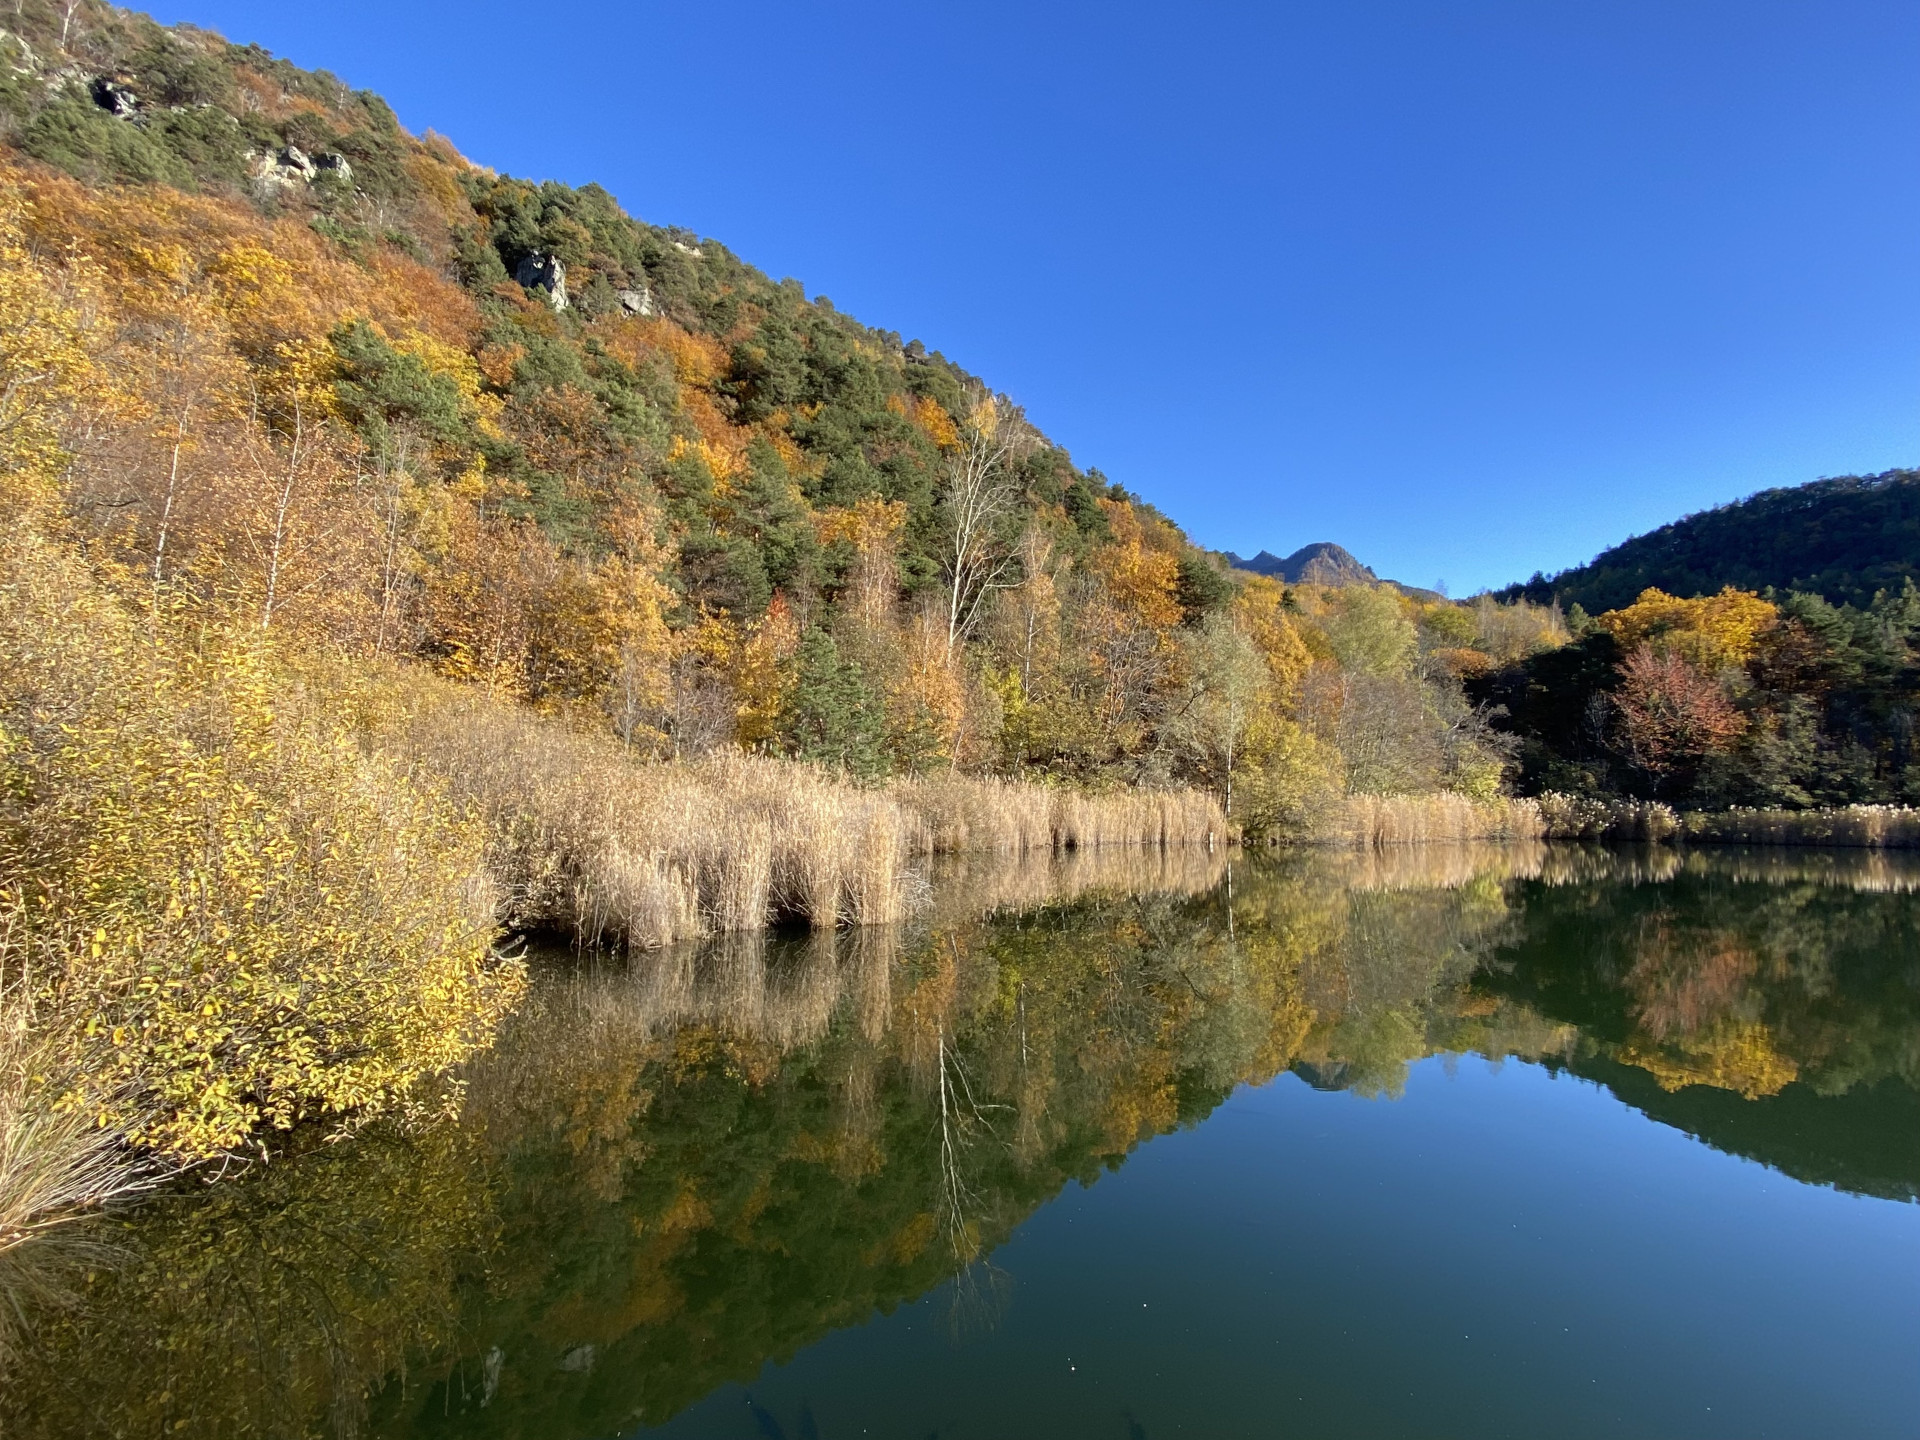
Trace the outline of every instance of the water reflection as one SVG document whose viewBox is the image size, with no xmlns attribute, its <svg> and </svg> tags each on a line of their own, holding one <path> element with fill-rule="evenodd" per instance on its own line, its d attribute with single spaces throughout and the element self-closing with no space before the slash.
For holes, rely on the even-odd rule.
<svg viewBox="0 0 1920 1440">
<path fill-rule="evenodd" d="M 10 1359 L 0 1418 L 15 1435 L 602 1435 L 666 1420 L 712 1390 L 946 1283 L 991 1313 L 992 1250 L 1071 1179 L 1090 1183 L 1146 1138 L 1202 1120 L 1233 1088 L 1291 1070 L 1313 1085 L 1394 1097 L 1411 1062 L 1440 1052 L 1521 1058 L 1596 1080 L 1658 1120 L 1802 1179 L 1902 1199 L 1920 1193 L 1920 975 L 1914 869 L 1886 856 L 1634 854 L 1555 846 L 1325 855 L 1249 865 L 1199 851 L 953 868 L 935 878 L 932 909 L 916 926 L 789 939 L 741 939 L 618 962 L 557 956 L 496 1052 L 469 1075 L 461 1125 L 376 1133 L 280 1159 L 239 1182 L 182 1187 L 89 1232 L 89 1248 L 12 1280 L 31 1337 Z"/>
</svg>

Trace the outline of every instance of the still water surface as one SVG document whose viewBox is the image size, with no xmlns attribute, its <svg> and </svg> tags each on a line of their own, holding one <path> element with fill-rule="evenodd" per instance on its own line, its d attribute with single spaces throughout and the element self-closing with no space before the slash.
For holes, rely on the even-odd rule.
<svg viewBox="0 0 1920 1440">
<path fill-rule="evenodd" d="M 1407 1436 L 1835 1437 L 1920 1435 L 1920 868 L 1848 854 L 1641 854 L 1505 848 L 1248 864 L 1182 854 L 941 875 L 930 915 L 907 929 L 720 945 L 621 962 L 547 961 L 532 1003 L 469 1081 L 461 1122 L 322 1145 L 218 1186 L 189 1185 L 14 1262 L 0 1280 L 16 1314 L 0 1418 L 18 1436 L 932 1437 Z"/>
</svg>

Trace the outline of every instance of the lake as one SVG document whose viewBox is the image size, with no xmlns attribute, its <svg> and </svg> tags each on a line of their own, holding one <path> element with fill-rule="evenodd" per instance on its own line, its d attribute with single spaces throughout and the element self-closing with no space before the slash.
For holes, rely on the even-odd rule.
<svg viewBox="0 0 1920 1440">
<path fill-rule="evenodd" d="M 1246 858 L 1191 851 L 941 867 L 922 918 L 904 928 L 745 938 L 628 959 L 536 953 L 533 998 L 455 1096 L 460 1118 L 373 1127 L 341 1144 L 313 1137 L 214 1185 L 195 1179 L 0 1259 L 1 1420 L 9 1436 L 911 1437 L 1912 1437 L 1920 1417 L 1920 866 L 1868 854 L 1511 848 Z"/>
</svg>

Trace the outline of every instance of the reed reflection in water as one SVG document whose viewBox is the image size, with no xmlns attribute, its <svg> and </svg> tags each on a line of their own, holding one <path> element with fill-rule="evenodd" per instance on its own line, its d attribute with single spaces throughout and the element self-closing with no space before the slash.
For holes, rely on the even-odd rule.
<svg viewBox="0 0 1920 1440">
<path fill-rule="evenodd" d="M 317 1146 L 211 1188 L 190 1183 L 88 1230 L 95 1255 L 16 1274 L 11 1291 L 26 1322 L 0 1402 L 8 1433 L 27 1435 L 599 1435 L 666 1420 L 714 1390 L 971 1272 L 1070 1180 L 1092 1183 L 1148 1138 L 1203 1120 L 1230 1092 L 1290 1070 L 1317 1087 L 1395 1096 L 1411 1064 L 1435 1053 L 1517 1057 L 1590 1078 L 1666 1124 L 1800 1178 L 1895 1198 L 1920 1191 L 1920 998 L 1914 866 L 1890 855 L 1697 854 L 1529 845 L 1324 853 L 1253 865 L 1200 849 L 1071 853 L 1017 864 L 954 860 L 933 874 L 930 904 L 913 924 L 727 940 L 624 958 L 554 955 L 497 1050 L 469 1073 L 460 1124 L 372 1131 L 348 1145 Z"/>
</svg>

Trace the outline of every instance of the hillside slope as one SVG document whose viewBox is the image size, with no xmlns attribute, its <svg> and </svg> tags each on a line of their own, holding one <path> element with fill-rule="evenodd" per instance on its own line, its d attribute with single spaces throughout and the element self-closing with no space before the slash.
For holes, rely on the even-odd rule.
<svg viewBox="0 0 1920 1440">
<path fill-rule="evenodd" d="M 990 641 L 996 604 L 1019 577 L 1128 569 L 1137 601 L 1123 618 L 1167 628 L 1221 608 L 1232 587 L 1175 527 L 1048 441 L 1006 397 L 919 342 L 860 324 L 793 280 L 774 281 L 711 239 L 633 219 L 604 189 L 510 179 L 468 162 L 440 137 L 407 135 L 380 97 L 190 26 L 168 27 L 94 1 L 21 0 L 0 31 L 0 168 L 24 245 L 39 256 L 76 256 L 114 304 L 129 431 L 104 440 L 97 416 L 72 427 L 79 509 L 101 525 L 130 572 L 226 595 L 272 589 L 264 618 L 339 644 L 402 655 L 549 711 L 596 710 L 645 752 L 687 754 L 729 739 L 844 764 L 861 773 L 987 758 L 1000 699 L 980 689 L 972 645 Z M 294 488 L 300 566 L 294 585 L 232 571 L 262 544 L 242 519 L 261 499 L 234 493 L 232 458 L 264 443 L 312 461 Z M 1065 650 L 1084 662 L 1042 698 L 1074 723 L 1021 759 L 1081 773 L 1136 744 L 1151 686 L 1106 707 L 1098 735 L 1084 725 L 1102 646 L 1092 637 Z M 195 337 L 196 355 L 170 371 L 147 353 L 162 336 Z M 826 705 L 801 714 L 786 703 L 801 672 Z M 958 504 L 950 477 L 972 459 L 977 491 Z M 1022 677 L 1034 682 L 1032 629 L 1020 641 Z M 743 695 L 754 674 L 783 693 Z M 238 423 L 241 411 L 268 421 L 266 436 Z"/>
<path fill-rule="evenodd" d="M 1871 476 L 1845 476 L 1763 491 L 1740 501 L 1688 516 L 1604 551 L 1592 561 L 1549 578 L 1540 576 L 1503 592 L 1504 598 L 1524 597 L 1536 603 L 1577 604 L 1594 614 L 1628 605 L 1649 586 L 1683 598 L 1711 594 L 1726 586 L 1755 591 L 1771 589 L 1819 594 L 1831 603 L 1868 604 L 1879 590 L 1898 590 L 1905 579 L 1920 579 L 1920 470 L 1902 469 Z"/>
<path fill-rule="evenodd" d="M 1303 557 L 1297 585 L 1232 572 L 1164 517 L 1049 441 L 1008 397 L 919 342 L 857 322 L 793 279 L 773 280 L 712 239 L 635 219 L 603 188 L 508 178 L 469 161 L 438 135 L 410 136 L 379 97 L 191 26 L 166 27 L 96 0 L 16 0 L 0 29 L 0 243 L 17 275 L 15 331 L 0 314 L 0 357 L 41 405 L 28 508 L 139 614 L 208 612 L 354 665 L 417 665 L 581 729 L 611 731 L 634 759 L 685 759 L 734 748 L 819 762 L 864 781 L 957 768 L 1103 789 L 1200 785 L 1248 811 L 1249 827 L 1300 823 L 1342 788 L 1497 792 L 1502 762 L 1461 717 L 1457 678 L 1558 634 L 1549 616 L 1464 615 L 1436 596 L 1390 592 L 1336 546 Z"/>
</svg>

